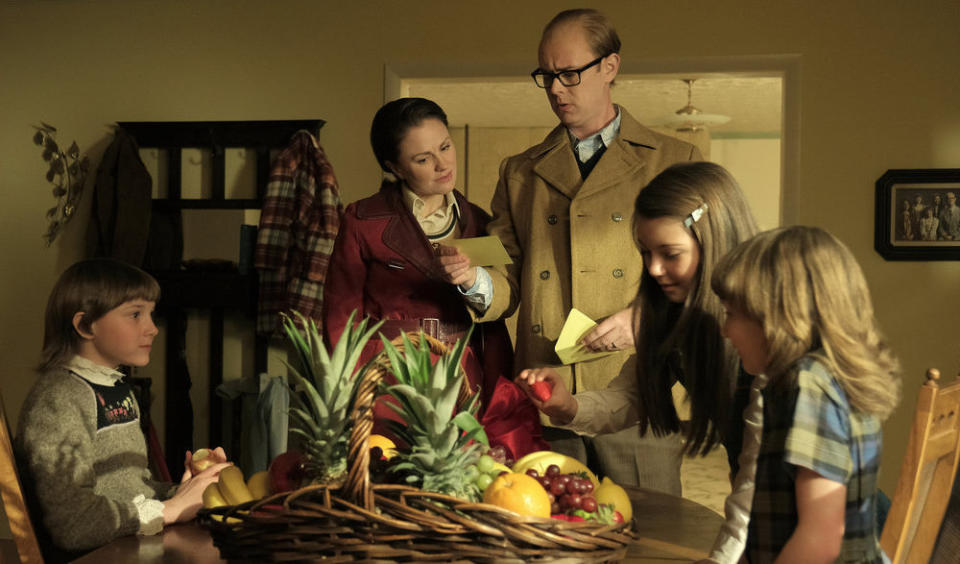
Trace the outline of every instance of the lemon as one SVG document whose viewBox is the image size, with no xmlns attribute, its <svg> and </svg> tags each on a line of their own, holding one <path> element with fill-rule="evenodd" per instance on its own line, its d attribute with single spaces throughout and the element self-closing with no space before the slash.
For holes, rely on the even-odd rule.
<svg viewBox="0 0 960 564">
<path fill-rule="evenodd" d="M 604 477 L 599 486 L 595 489 L 593 494 L 598 504 L 607 504 L 612 505 L 614 510 L 619 511 L 622 515 L 625 521 L 629 522 L 632 518 L 632 505 L 629 497 L 624 488 L 615 483 L 608 477 Z"/>
</svg>

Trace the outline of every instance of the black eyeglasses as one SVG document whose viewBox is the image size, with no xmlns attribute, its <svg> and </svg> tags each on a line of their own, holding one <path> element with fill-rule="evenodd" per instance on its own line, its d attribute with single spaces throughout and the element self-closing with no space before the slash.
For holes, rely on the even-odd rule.
<svg viewBox="0 0 960 564">
<path fill-rule="evenodd" d="M 555 73 L 543 70 L 538 68 L 531 73 L 531 76 L 538 87 L 543 88 L 549 88 L 555 79 L 558 79 L 563 86 L 570 87 L 580 84 L 582 72 L 600 63 L 605 56 L 601 56 L 592 61 L 581 68 L 565 70 Z"/>
</svg>

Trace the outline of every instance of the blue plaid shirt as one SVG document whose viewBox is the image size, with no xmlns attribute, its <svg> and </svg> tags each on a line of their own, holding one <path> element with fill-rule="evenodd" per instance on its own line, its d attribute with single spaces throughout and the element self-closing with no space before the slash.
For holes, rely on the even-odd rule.
<svg viewBox="0 0 960 564">
<path fill-rule="evenodd" d="M 827 367 L 812 354 L 797 362 L 795 381 L 768 385 L 764 392 L 763 435 L 757 462 L 755 494 L 751 513 L 746 552 L 751 563 L 772 562 L 791 536 L 797 525 L 795 481 L 797 467 L 807 468 L 828 479 L 844 484 L 847 488 L 845 532 L 839 562 L 882 562 L 876 523 L 876 482 L 880 461 L 882 439 L 880 422 L 875 416 L 852 411 L 842 387 L 833 377 Z"/>
</svg>

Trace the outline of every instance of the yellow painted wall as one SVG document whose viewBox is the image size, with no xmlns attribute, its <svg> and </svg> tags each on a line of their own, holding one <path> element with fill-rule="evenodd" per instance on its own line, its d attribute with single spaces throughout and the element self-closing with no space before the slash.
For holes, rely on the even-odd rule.
<svg viewBox="0 0 960 564">
<path fill-rule="evenodd" d="M 327 119 L 321 139 L 338 174 L 345 202 L 370 194 L 378 186 L 379 172 L 367 145 L 368 122 L 383 98 L 384 65 L 401 74 L 415 68 L 434 76 L 519 74 L 534 67 L 538 32 L 554 12 L 572 3 L 549 1 L 422 2 L 246 1 L 186 1 L 50 0 L 5 2 L 0 9 L 0 275 L 0 355 L 6 362 L 0 381 L 10 416 L 15 420 L 31 381 L 42 331 L 42 313 L 47 293 L 59 272 L 80 256 L 90 199 L 58 242 L 46 249 L 39 237 L 45 228 L 43 213 L 52 203 L 38 149 L 31 144 L 31 124 L 43 120 L 58 127 L 65 145 L 75 139 L 96 164 L 109 139 L 111 123 L 124 120 Z M 798 1 L 729 0 L 721 2 L 592 1 L 615 20 L 624 43 L 623 60 L 661 64 L 703 58 L 799 55 L 799 163 L 796 193 L 785 195 L 784 223 L 808 223 L 828 228 L 849 244 L 861 262 L 873 289 L 878 315 L 906 369 L 904 404 L 887 425 L 883 487 L 892 490 L 922 370 L 937 365 L 949 376 L 960 368 L 957 289 L 960 284 L 960 262 L 887 263 L 873 251 L 873 182 L 888 168 L 960 167 L 960 4 L 956 0 Z"/>
</svg>

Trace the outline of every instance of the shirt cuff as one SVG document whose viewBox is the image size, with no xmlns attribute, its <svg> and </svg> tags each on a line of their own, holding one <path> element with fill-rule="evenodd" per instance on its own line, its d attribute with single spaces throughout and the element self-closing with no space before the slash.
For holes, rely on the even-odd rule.
<svg viewBox="0 0 960 564">
<path fill-rule="evenodd" d="M 487 310 L 492 302 L 493 294 L 493 285 L 491 277 L 483 267 L 476 267 L 476 279 L 474 284 L 469 290 L 463 291 L 458 284 L 457 288 L 464 297 L 468 305 L 481 314 Z"/>
<path fill-rule="evenodd" d="M 164 523 L 163 512 L 164 506 L 162 502 L 154 499 L 147 499 L 142 494 L 134 497 L 133 502 L 137 509 L 140 523 L 138 531 L 138 535 L 155 535 L 162 532 Z"/>
</svg>

